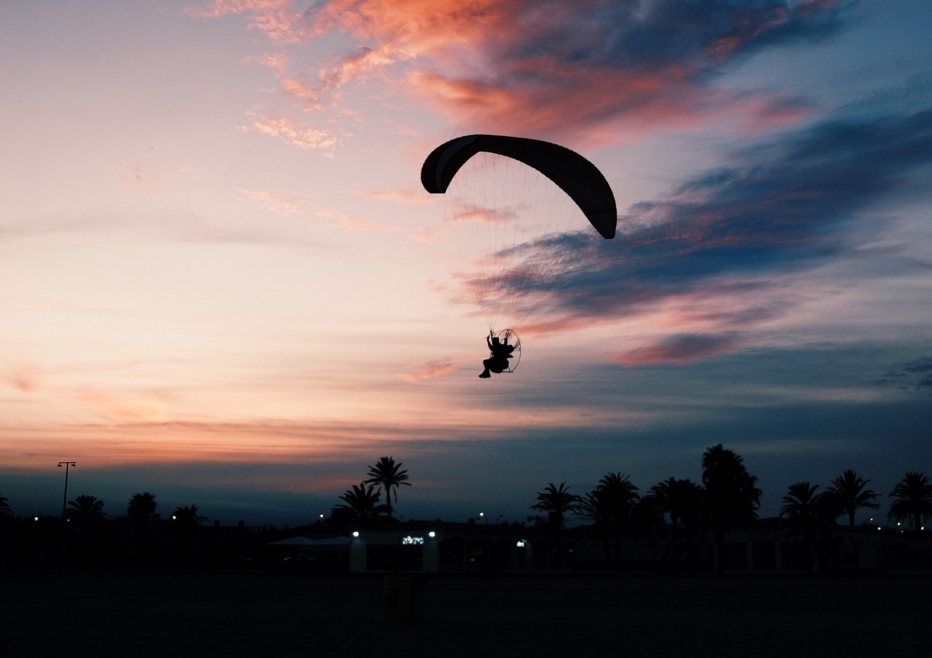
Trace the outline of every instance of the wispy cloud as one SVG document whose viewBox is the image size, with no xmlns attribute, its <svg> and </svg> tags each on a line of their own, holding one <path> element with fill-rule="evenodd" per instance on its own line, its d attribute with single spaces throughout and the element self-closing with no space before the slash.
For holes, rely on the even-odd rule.
<svg viewBox="0 0 932 658">
<path fill-rule="evenodd" d="M 780 295 L 772 295 L 792 273 L 805 271 L 844 256 L 867 240 L 874 240 L 884 220 L 872 217 L 868 228 L 862 222 L 869 210 L 932 164 L 932 109 L 910 116 L 827 121 L 784 137 L 780 143 L 764 143 L 734 155 L 732 167 L 705 172 L 659 200 L 637 204 L 619 219 L 619 236 L 611 242 L 583 233 L 567 234 L 529 245 L 526 256 L 532 264 L 553 263 L 549 268 L 524 267 L 488 283 L 495 289 L 510 289 L 515 295 L 535 291 L 547 295 L 549 309 L 566 318 L 620 318 L 669 299 L 698 295 L 720 321 L 750 322 L 769 319 L 786 311 L 788 303 L 806 291 L 788 288 Z M 728 301 L 724 304 L 707 305 L 716 299 Z"/>
<path fill-rule="evenodd" d="M 236 189 L 237 195 L 242 199 L 265 208 L 274 213 L 286 216 L 300 216 L 305 214 L 307 209 L 306 203 L 291 193 L 281 190 L 258 190 Z"/>
<path fill-rule="evenodd" d="M 325 219 L 336 220 L 335 226 L 347 231 L 356 232 L 372 232 L 395 231 L 400 229 L 388 226 L 361 216 L 331 208 L 319 206 L 314 206 L 312 210 L 315 215 Z"/>
<path fill-rule="evenodd" d="M 932 390 L 932 356 L 917 359 L 907 363 L 898 365 L 890 370 L 874 384 L 893 386 L 902 390 Z"/>
<path fill-rule="evenodd" d="M 376 189 L 364 191 L 360 193 L 361 195 L 402 205 L 413 206 L 420 206 L 435 203 L 435 200 L 428 194 L 422 190 L 418 191 L 407 189 Z"/>
<path fill-rule="evenodd" d="M 0 380 L 12 388 L 24 393 L 29 393 L 37 390 L 40 386 L 44 374 L 43 369 L 34 363 L 25 361 L 18 361 L 7 365 L 4 373 L 0 376 Z"/>
<path fill-rule="evenodd" d="M 666 364 L 685 365 L 734 351 L 741 343 L 734 335 L 680 334 L 664 338 L 652 344 L 626 351 L 613 354 L 613 361 L 622 365 L 630 366 Z"/>
<path fill-rule="evenodd" d="M 304 150 L 319 149 L 328 151 L 337 145 L 338 139 L 331 132 L 314 128 L 308 124 L 286 117 L 278 117 L 262 116 L 254 119 L 251 124 L 242 126 L 241 129 L 246 132 L 257 132 L 278 138 L 287 144 Z"/>
<path fill-rule="evenodd" d="M 349 33 L 364 44 L 321 65 L 317 82 L 302 89 L 316 102 L 348 84 L 377 77 L 401 84 L 462 124 L 502 131 L 602 142 L 637 137 L 647 131 L 725 121 L 756 127 L 792 120 L 809 111 L 806 101 L 767 93 L 736 96 L 714 87 L 712 80 L 740 60 L 762 50 L 803 40 L 817 40 L 838 30 L 843 23 L 845 0 L 761 0 L 739 3 L 717 0 L 695 4 L 671 0 L 607 3 L 600 0 L 408 0 L 336 0 L 315 4 L 302 15 L 288 0 L 215 0 L 203 16 L 249 13 L 252 27 L 262 30 L 275 42 L 297 42 L 334 32 Z"/>
<path fill-rule="evenodd" d="M 401 376 L 405 381 L 412 383 L 417 383 L 423 380 L 438 377 L 453 371 L 457 367 L 451 359 L 441 359 L 425 362 L 417 365 L 411 368 L 409 372 Z"/>
</svg>

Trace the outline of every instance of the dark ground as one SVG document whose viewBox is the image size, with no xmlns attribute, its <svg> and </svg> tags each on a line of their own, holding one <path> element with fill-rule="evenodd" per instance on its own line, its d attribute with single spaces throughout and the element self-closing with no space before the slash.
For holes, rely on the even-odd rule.
<svg viewBox="0 0 932 658">
<path fill-rule="evenodd" d="M 282 577 L 247 574 L 212 575 L 107 573 L 25 574 L 0 574 L 0 654 L 3 658 L 75 656 L 214 656 L 221 657 L 388 656 L 641 656 L 845 656 L 932 655 L 932 578 L 926 576 L 796 577 L 756 577 L 591 575 L 500 577 L 431 577 L 422 585 L 423 621 L 413 626 L 387 626 L 381 622 L 383 579 L 375 577 Z"/>
</svg>

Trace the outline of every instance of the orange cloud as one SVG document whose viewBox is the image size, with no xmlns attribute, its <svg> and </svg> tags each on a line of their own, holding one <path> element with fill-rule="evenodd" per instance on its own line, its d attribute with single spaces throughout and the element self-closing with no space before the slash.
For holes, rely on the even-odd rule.
<svg viewBox="0 0 932 658">
<path fill-rule="evenodd" d="M 315 149 L 330 150 L 338 143 L 338 139 L 331 133 L 325 130 L 318 130 L 300 122 L 284 117 L 272 117 L 264 116 L 257 119 L 250 125 L 242 126 L 241 129 L 246 132 L 258 132 L 275 137 L 292 146 L 306 150 Z"/>
<path fill-rule="evenodd" d="M 415 191 L 407 189 L 377 189 L 364 192 L 362 194 L 376 199 L 390 201 L 401 205 L 416 206 L 434 203 L 436 201 L 431 196 L 423 191 Z"/>
<path fill-rule="evenodd" d="M 347 231 L 374 232 L 398 230 L 359 216 L 328 208 L 322 207 L 314 207 L 313 212 L 318 216 L 324 218 L 337 220 L 340 227 Z"/>
<path fill-rule="evenodd" d="M 104 391 L 88 389 L 75 392 L 74 396 L 76 400 L 95 409 L 107 417 L 129 420 L 157 421 L 165 417 L 165 404 L 159 401 L 148 399 L 128 399 Z"/>
<path fill-rule="evenodd" d="M 237 189 L 237 195 L 242 199 L 264 207 L 270 211 L 284 216 L 299 216 L 305 214 L 306 206 L 303 201 L 295 198 L 292 194 L 279 190 L 255 190 Z"/>
<path fill-rule="evenodd" d="M 305 24 L 303 15 L 292 10 L 293 0 L 213 0 L 209 8 L 205 10 L 190 8 L 188 14 L 206 18 L 215 18 L 229 14 L 240 14 L 248 12 L 253 16 L 249 26 L 264 32 L 271 39 L 278 42 L 294 42 L 302 39 L 307 35 L 302 28 Z"/>
<path fill-rule="evenodd" d="M 39 388 L 43 372 L 41 368 L 34 364 L 25 362 L 19 362 L 11 365 L 8 370 L 7 374 L 3 376 L 2 381 L 11 387 L 25 393 L 33 392 Z"/>
</svg>

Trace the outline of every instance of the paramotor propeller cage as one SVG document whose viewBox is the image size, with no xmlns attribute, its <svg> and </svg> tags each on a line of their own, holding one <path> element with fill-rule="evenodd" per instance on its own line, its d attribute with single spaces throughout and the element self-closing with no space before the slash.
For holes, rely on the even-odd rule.
<svg viewBox="0 0 932 658">
<path fill-rule="evenodd" d="M 499 332 L 497 336 L 500 342 L 505 343 L 514 347 L 512 354 L 512 358 L 508 360 L 510 368 L 501 372 L 505 373 L 511 373 L 515 371 L 519 364 L 521 356 L 521 341 L 517 334 L 511 329 L 506 329 Z"/>
</svg>

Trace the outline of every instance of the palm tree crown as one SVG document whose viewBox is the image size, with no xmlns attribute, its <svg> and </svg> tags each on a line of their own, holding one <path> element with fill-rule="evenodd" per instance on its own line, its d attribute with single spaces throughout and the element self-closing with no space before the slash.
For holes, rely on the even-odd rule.
<svg viewBox="0 0 932 658">
<path fill-rule="evenodd" d="M 203 522 L 208 520 L 207 517 L 203 517 L 198 514 L 199 510 L 197 505 L 177 507 L 172 514 L 172 519 L 180 524 L 184 527 L 193 527 Z"/>
<path fill-rule="evenodd" d="M 562 527 L 564 518 L 567 513 L 582 510 L 582 497 L 570 493 L 564 481 L 558 487 L 549 482 L 544 492 L 537 493 L 538 502 L 531 506 L 531 509 L 547 512 L 557 528 Z"/>
<path fill-rule="evenodd" d="M 386 509 L 389 519 L 392 519 L 392 507 L 391 502 L 392 490 L 395 489 L 395 500 L 397 504 L 397 487 L 402 486 L 412 486 L 408 481 L 407 470 L 401 470 L 401 463 L 396 463 L 392 457 L 382 456 L 375 465 L 369 467 L 369 479 L 365 480 L 365 484 L 372 484 L 380 486 L 386 495 Z"/>
<path fill-rule="evenodd" d="M 675 529 L 680 522 L 687 526 L 694 524 L 698 519 L 701 509 L 701 501 L 702 491 L 700 486 L 691 480 L 687 479 L 678 479 L 671 477 L 653 486 L 650 490 L 651 494 L 657 501 L 660 508 L 670 516 L 671 525 Z"/>
<path fill-rule="evenodd" d="M 854 517 L 857 510 L 861 508 L 879 510 L 879 504 L 872 502 L 879 496 L 873 491 L 865 488 L 870 481 L 860 477 L 852 470 L 846 470 L 832 481 L 828 491 L 835 492 L 841 513 L 847 513 L 850 527 L 854 528 Z"/>
<path fill-rule="evenodd" d="M 12 510 L 8 503 L 8 499 L 0 494 L 0 519 L 11 519 L 13 516 Z"/>
<path fill-rule="evenodd" d="M 798 482 L 788 487 L 788 492 L 782 499 L 782 505 L 780 509 L 780 515 L 788 520 L 791 525 L 804 529 L 809 529 L 815 526 L 818 520 L 818 512 L 816 504 L 816 491 L 820 486 L 812 485 L 808 482 Z"/>
<path fill-rule="evenodd" d="M 364 521 L 371 519 L 376 515 L 379 506 L 380 492 L 376 490 L 375 485 L 369 485 L 368 487 L 366 482 L 361 482 L 358 486 L 353 484 L 351 489 L 346 491 L 338 498 L 346 503 L 337 506 L 338 508 L 350 510 L 357 520 Z"/>
<path fill-rule="evenodd" d="M 85 524 L 91 523 L 102 518 L 104 502 L 94 496 L 88 495 L 81 495 L 69 502 L 69 512 L 77 518 L 80 523 Z"/>
<path fill-rule="evenodd" d="M 915 531 L 921 530 L 923 519 L 932 519 L 932 485 L 928 476 L 916 471 L 906 472 L 903 479 L 894 487 L 889 496 L 895 499 L 891 505 L 887 516 L 889 520 L 899 522 L 912 521 Z"/>
<path fill-rule="evenodd" d="M 139 493 L 132 496 L 128 503 L 127 514 L 140 524 L 145 524 L 154 513 L 157 507 L 157 503 L 155 499 L 155 495 L 147 492 Z"/>
</svg>

